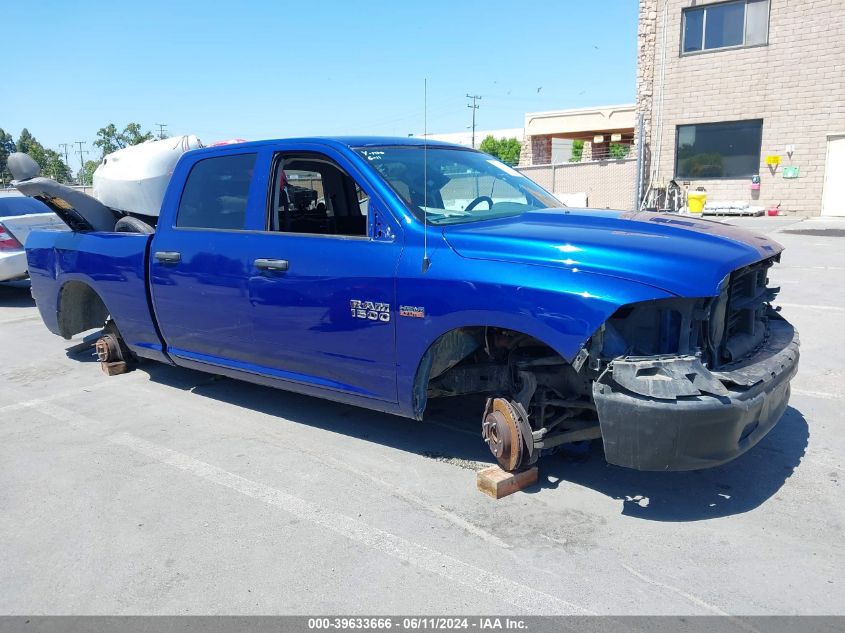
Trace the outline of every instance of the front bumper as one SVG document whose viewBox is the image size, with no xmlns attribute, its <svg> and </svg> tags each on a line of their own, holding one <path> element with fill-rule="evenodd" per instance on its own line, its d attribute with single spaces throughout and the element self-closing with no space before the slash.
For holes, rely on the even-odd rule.
<svg viewBox="0 0 845 633">
<path fill-rule="evenodd" d="M 9 251 L 0 252 L 0 282 L 21 279 L 27 277 L 27 262 L 25 250 L 13 250 Z"/>
<path fill-rule="evenodd" d="M 786 409 L 790 393 L 790 380 L 796 374 L 799 358 L 799 335 L 787 321 L 772 318 L 767 341 L 754 355 L 720 372 L 709 372 L 697 359 L 685 358 L 647 359 L 619 359 L 612 362 L 610 371 L 593 385 L 593 394 L 598 413 L 606 459 L 610 463 L 639 470 L 693 470 L 717 466 L 733 459 L 750 449 L 772 429 Z"/>
</svg>

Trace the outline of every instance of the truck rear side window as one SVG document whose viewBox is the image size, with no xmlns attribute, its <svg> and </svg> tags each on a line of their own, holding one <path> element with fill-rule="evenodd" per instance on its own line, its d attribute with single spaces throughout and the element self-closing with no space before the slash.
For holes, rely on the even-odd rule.
<svg viewBox="0 0 845 633">
<path fill-rule="evenodd" d="M 176 220 L 176 227 L 223 229 L 244 229 L 248 196 L 256 153 L 243 154 L 219 156 L 198 161 L 193 167 L 187 179 L 180 202 Z"/>
</svg>

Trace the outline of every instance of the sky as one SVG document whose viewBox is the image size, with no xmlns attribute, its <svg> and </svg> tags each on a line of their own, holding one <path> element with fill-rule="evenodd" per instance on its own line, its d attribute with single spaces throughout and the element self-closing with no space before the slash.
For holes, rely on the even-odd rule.
<svg viewBox="0 0 845 633">
<path fill-rule="evenodd" d="M 472 122 L 466 94 L 482 95 L 476 120 L 478 130 L 522 127 L 525 112 L 630 103 L 635 96 L 637 0 L 424 0 L 312 0 L 166 1 L 106 2 L 41 0 L 37 2 L 9 2 L 3 9 L 5 78 L 0 83 L 0 126 L 16 138 L 24 126 L 47 148 L 83 139 L 95 159 L 92 144 L 98 129 L 113 121 L 120 128 L 132 120 L 155 132 L 157 123 L 165 123 L 169 134 L 195 133 L 206 143 L 229 138 L 260 139 L 312 135 L 366 134 L 404 136 L 423 133 L 424 79 L 428 86 L 428 132 L 433 133 L 464 132 Z"/>
</svg>

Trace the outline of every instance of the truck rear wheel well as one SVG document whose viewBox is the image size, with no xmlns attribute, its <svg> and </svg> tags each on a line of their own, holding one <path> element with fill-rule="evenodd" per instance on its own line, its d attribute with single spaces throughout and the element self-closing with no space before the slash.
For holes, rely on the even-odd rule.
<svg viewBox="0 0 845 633">
<path fill-rule="evenodd" d="M 58 305 L 58 323 L 60 333 L 65 339 L 69 339 L 76 334 L 92 329 L 102 327 L 109 315 L 109 311 L 99 295 L 88 284 L 78 281 L 69 281 L 63 285 L 60 293 Z"/>
</svg>

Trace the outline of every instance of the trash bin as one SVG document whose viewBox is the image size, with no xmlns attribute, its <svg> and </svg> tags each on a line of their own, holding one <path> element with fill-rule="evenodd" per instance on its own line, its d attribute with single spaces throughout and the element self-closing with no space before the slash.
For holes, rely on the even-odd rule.
<svg viewBox="0 0 845 633">
<path fill-rule="evenodd" d="M 707 196 L 705 191 L 696 191 L 688 193 L 688 212 L 691 214 L 702 214 L 705 206 Z"/>
</svg>

